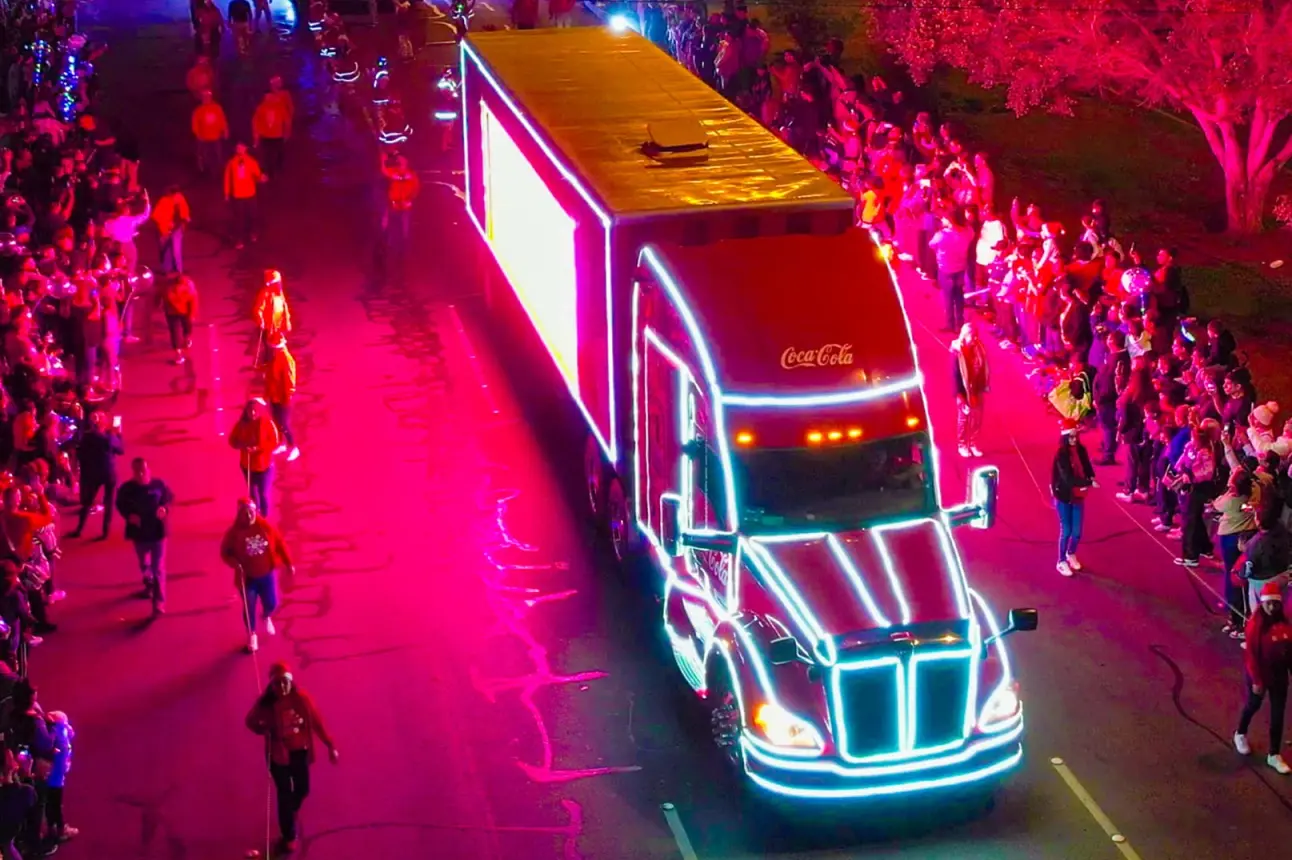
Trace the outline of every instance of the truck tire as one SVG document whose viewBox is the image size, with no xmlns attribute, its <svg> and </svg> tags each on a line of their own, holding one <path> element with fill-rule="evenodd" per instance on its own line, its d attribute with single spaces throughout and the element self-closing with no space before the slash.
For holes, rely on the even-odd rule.
<svg viewBox="0 0 1292 860">
<path fill-rule="evenodd" d="M 593 522 L 599 524 L 604 519 L 607 477 L 608 473 L 599 443 L 594 435 L 589 433 L 585 444 L 584 459 L 584 470 L 585 490 L 590 512 Z"/>
<path fill-rule="evenodd" d="M 705 700 L 708 710 L 710 736 L 724 766 L 729 769 L 731 776 L 740 776 L 741 762 L 739 739 L 743 726 L 743 716 L 740 712 L 739 701 L 733 690 L 730 678 L 722 667 L 712 666 L 709 672 L 708 691 Z"/>
<path fill-rule="evenodd" d="M 627 499 L 625 488 L 617 476 L 612 476 L 607 485 L 604 505 L 606 530 L 616 559 L 621 563 L 628 563 L 641 553 L 642 540 Z"/>
</svg>

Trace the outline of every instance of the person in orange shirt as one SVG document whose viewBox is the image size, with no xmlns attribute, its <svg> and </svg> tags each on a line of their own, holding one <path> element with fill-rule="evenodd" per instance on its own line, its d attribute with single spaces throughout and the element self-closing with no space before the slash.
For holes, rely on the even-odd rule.
<svg viewBox="0 0 1292 860">
<path fill-rule="evenodd" d="M 255 208 L 258 186 L 267 180 L 257 160 L 249 154 L 245 143 L 239 141 L 235 147 L 235 153 L 225 167 L 223 184 L 225 198 L 232 206 L 234 223 L 235 249 L 241 250 L 247 241 L 256 242 L 255 225 Z"/>
<path fill-rule="evenodd" d="M 216 74 L 209 57 L 203 55 L 198 57 L 195 63 L 186 74 L 186 85 L 196 101 L 200 102 L 203 92 L 214 92 L 216 88 Z"/>
<path fill-rule="evenodd" d="M 204 90 L 200 96 L 200 103 L 193 112 L 190 125 L 196 141 L 198 171 L 203 175 L 218 166 L 223 157 L 224 142 L 229 136 L 229 128 L 226 115 L 222 108 L 214 99 L 210 90 Z"/>
<path fill-rule="evenodd" d="M 299 447 L 295 444 L 290 424 L 290 412 L 297 386 L 296 363 L 287 346 L 286 338 L 279 332 L 268 338 L 269 356 L 262 366 L 264 393 L 274 420 L 282 435 L 282 441 L 274 453 L 278 454 L 288 451 L 288 462 L 295 461 L 300 455 Z"/>
<path fill-rule="evenodd" d="M 271 78 L 270 89 L 261 100 L 254 113 L 252 120 L 253 144 L 261 153 L 268 171 L 275 174 L 284 167 L 285 141 L 290 137 L 294 108 L 290 95 L 282 86 L 281 77 Z"/>
<path fill-rule="evenodd" d="M 271 269 L 264 272 L 263 285 L 258 293 L 253 307 L 252 318 L 259 329 L 259 346 L 256 357 L 257 364 L 264 364 L 268 359 L 268 350 L 270 342 L 276 335 L 284 337 L 292 331 L 292 324 L 290 308 L 285 295 L 281 272 Z"/>
<path fill-rule="evenodd" d="M 172 347 L 175 352 L 174 364 L 181 365 L 186 362 L 188 352 L 191 348 L 193 323 L 196 316 L 198 305 L 198 297 L 196 287 L 192 279 L 180 273 L 172 273 L 163 286 L 162 302 L 167 321 Z"/>
<path fill-rule="evenodd" d="M 240 452 L 241 467 L 248 483 L 248 493 L 262 514 L 268 517 L 273 455 L 280 442 L 280 433 L 272 418 L 266 412 L 266 403 L 261 398 L 252 398 L 246 405 L 241 416 L 229 434 L 229 445 Z"/>
<path fill-rule="evenodd" d="M 383 159 L 382 173 L 387 183 L 387 206 L 383 215 L 382 228 L 385 241 L 385 258 L 387 262 L 397 264 L 401 273 L 409 242 L 413 204 L 420 191 L 420 182 L 415 172 L 410 169 L 407 159 L 399 154 L 392 153 Z"/>
<path fill-rule="evenodd" d="M 184 230 L 192 218 L 189 204 L 178 185 L 170 185 L 164 195 L 154 204 L 151 217 L 159 232 L 159 249 L 160 253 L 159 270 L 163 273 L 181 273 L 183 269 L 182 244 Z"/>
</svg>

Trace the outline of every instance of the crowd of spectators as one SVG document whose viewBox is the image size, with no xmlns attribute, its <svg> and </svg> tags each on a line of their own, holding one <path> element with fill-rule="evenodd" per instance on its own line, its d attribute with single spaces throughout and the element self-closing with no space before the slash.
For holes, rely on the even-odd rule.
<svg viewBox="0 0 1292 860">
<path fill-rule="evenodd" d="M 711 15 L 703 4 L 644 4 L 638 6 L 641 31 L 852 192 L 857 200 L 857 220 L 892 250 L 895 262 L 935 285 L 943 300 L 945 332 L 961 332 L 967 305 L 976 306 L 1002 348 L 1019 353 L 1038 392 L 1065 421 L 1097 430 L 1101 443 L 1097 465 L 1121 468 L 1120 501 L 1153 506 L 1152 527 L 1179 543 L 1177 563 L 1189 569 L 1211 561 L 1224 569 L 1226 632 L 1242 640 L 1242 620 L 1262 584 L 1275 579 L 1285 585 L 1292 556 L 1287 535 L 1292 497 L 1292 421 L 1275 402 L 1262 399 L 1233 336 L 1219 321 L 1201 322 L 1191 314 L 1189 290 L 1175 250 L 1165 245 L 1149 255 L 1118 234 L 1109 203 L 1097 199 L 1072 228 L 1049 217 L 1043 202 L 1013 200 L 1001 206 L 989 155 L 973 149 L 964 130 L 912 105 L 905 92 L 880 78 L 844 73 L 843 42 L 834 38 L 816 56 L 792 49 L 770 58 L 770 35 L 739 3 Z M 964 457 L 979 452 L 961 443 Z"/>
</svg>

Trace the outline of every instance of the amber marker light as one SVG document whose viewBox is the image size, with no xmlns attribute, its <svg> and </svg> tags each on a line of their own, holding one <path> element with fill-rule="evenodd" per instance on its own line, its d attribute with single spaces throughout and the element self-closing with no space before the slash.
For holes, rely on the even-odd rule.
<svg viewBox="0 0 1292 860">
<path fill-rule="evenodd" d="M 741 431 L 736 434 L 735 439 L 738 446 L 749 446 L 753 444 L 755 439 L 754 434 L 748 431 Z"/>
<path fill-rule="evenodd" d="M 807 441 L 811 444 L 819 444 L 823 441 L 824 435 L 819 431 L 810 431 L 807 435 Z"/>
</svg>

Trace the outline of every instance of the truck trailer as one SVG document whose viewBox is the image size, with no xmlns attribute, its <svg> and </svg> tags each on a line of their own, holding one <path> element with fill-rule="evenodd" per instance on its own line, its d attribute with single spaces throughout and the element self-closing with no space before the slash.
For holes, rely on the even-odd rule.
<svg viewBox="0 0 1292 860">
<path fill-rule="evenodd" d="M 1035 610 L 1013 609 L 1004 625 L 966 579 L 953 529 L 993 525 L 999 472 L 990 466 L 973 471 L 964 505 L 942 505 L 937 456 L 910 324 L 885 249 L 854 224 L 854 201 L 828 177 L 643 37 L 596 27 L 471 34 L 460 46 L 466 207 L 515 302 L 523 309 L 588 425 L 583 467 L 588 503 L 622 562 L 645 553 L 659 573 L 662 622 L 680 673 L 710 712 L 713 739 L 724 757 L 760 789 L 796 798 L 866 798 L 999 782 L 1022 758 L 1023 712 L 1003 637 L 1036 626 Z"/>
</svg>

